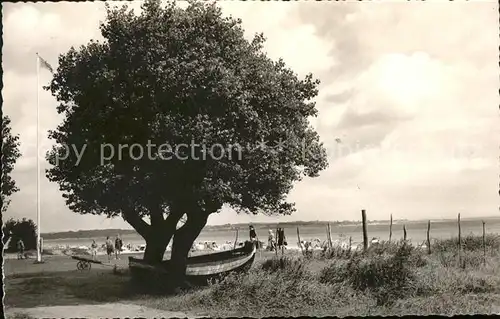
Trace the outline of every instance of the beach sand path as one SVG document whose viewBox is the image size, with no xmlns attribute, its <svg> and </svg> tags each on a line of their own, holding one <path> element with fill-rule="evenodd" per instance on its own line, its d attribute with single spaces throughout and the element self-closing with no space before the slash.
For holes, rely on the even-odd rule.
<svg viewBox="0 0 500 319">
<path fill-rule="evenodd" d="M 132 318 L 136 317 L 155 318 L 197 318 L 194 316 L 188 316 L 186 313 L 166 311 L 132 304 L 118 303 L 107 303 L 103 304 L 56 306 L 51 306 L 28 308 L 10 308 L 6 309 L 6 318 L 19 317 L 23 315 L 38 318 L 71 318 L 75 317 L 96 318 Z"/>
</svg>

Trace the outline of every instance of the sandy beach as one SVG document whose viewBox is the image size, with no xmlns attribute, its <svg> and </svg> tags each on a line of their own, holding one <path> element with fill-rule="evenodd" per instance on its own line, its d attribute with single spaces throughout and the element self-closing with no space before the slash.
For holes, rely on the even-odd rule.
<svg viewBox="0 0 500 319">
<path fill-rule="evenodd" d="M 7 279 L 10 276 L 17 276 L 23 274 L 35 274 L 49 272 L 60 272 L 77 271 L 76 265 L 77 261 L 66 255 L 47 255 L 43 256 L 43 263 L 39 264 L 34 264 L 34 258 L 25 259 L 19 260 L 16 254 L 4 254 L 4 273 Z M 109 263 L 107 256 L 101 254 L 97 256 L 96 260 L 104 263 L 103 265 L 97 264 L 92 264 L 92 270 L 96 269 L 100 269 L 104 271 L 108 270 L 112 270 L 115 265 L 119 269 L 128 269 L 128 257 L 142 258 L 143 254 L 142 252 L 130 254 L 121 254 L 119 259 L 112 258 Z M 256 257 L 257 260 L 275 256 L 276 253 L 262 249 L 257 252 Z M 198 255 L 214 253 L 216 251 L 208 250 L 201 250 L 190 253 L 193 255 Z M 297 249 L 289 249 L 284 252 L 288 255 L 295 255 L 300 251 Z M 170 259 L 170 252 L 166 252 L 164 259 Z M 80 256 L 91 259 L 91 256 L 85 255 L 78 255 Z M 34 252 L 30 254 L 34 257 Z"/>
<path fill-rule="evenodd" d="M 116 302 L 97 305 L 93 304 L 83 305 L 85 304 L 66 306 L 51 306 L 28 308 L 9 308 L 6 314 L 6 318 L 13 318 L 25 316 L 37 318 L 67 318 L 72 317 L 77 313 L 80 317 L 91 318 L 122 318 L 134 316 L 134 317 L 155 318 L 196 318 L 196 316 L 188 316 L 187 314 L 180 312 L 173 312 L 155 309 L 153 308 Z"/>
</svg>

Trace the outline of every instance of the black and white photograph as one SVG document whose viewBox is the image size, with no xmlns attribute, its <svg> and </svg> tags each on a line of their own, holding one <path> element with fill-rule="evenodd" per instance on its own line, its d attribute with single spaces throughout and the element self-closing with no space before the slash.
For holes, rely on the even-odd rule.
<svg viewBox="0 0 500 319">
<path fill-rule="evenodd" d="M 495 1 L 177 1 L 144 0 L 140 1 L 2 2 L 2 160 L 1 196 L 4 292 L 3 305 L 6 318 L 181 318 L 371 316 L 500 314 L 500 247 L 499 4 Z"/>
</svg>

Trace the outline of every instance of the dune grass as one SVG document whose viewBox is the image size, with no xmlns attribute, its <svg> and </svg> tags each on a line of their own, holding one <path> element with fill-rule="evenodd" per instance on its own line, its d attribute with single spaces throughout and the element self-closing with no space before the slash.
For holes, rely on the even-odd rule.
<svg viewBox="0 0 500 319">
<path fill-rule="evenodd" d="M 257 262 L 248 273 L 237 275 L 233 274 L 216 284 L 170 296 L 146 295 L 136 293 L 127 276 L 112 276 L 109 271 L 93 270 L 87 273 L 69 272 L 18 275 L 7 277 L 7 295 L 5 301 L 6 306 L 29 307 L 41 305 L 53 305 L 123 301 L 154 308 L 212 317 L 243 316 L 324 316 L 333 314 L 339 316 L 395 315 L 415 314 L 426 315 L 481 314 L 500 313 L 500 257 L 496 239 L 490 240 L 484 257 L 483 248 L 477 244 L 477 239 L 469 237 L 461 254 L 462 266 L 458 261 L 458 247 L 453 240 L 434 242 L 432 255 L 405 242 L 384 242 L 365 253 L 352 251 L 316 252 L 310 259 L 293 254 L 277 257 L 271 255 Z"/>
<path fill-rule="evenodd" d="M 35 319 L 35 317 L 33 317 L 27 314 L 18 312 L 16 313 L 15 313 L 7 315 L 6 316 L 5 318 L 10 319 Z"/>
<path fill-rule="evenodd" d="M 483 248 L 483 240 L 482 236 L 478 236 L 471 234 L 462 237 L 461 246 L 464 251 L 481 251 Z M 432 247 L 434 250 L 442 252 L 451 251 L 457 250 L 458 244 L 458 237 L 451 237 L 453 238 L 446 239 L 434 240 Z M 488 251 L 493 252 L 500 250 L 500 238 L 498 234 L 487 234 L 485 237 L 485 246 Z"/>
<path fill-rule="evenodd" d="M 302 315 L 321 316 L 334 314 L 340 316 L 394 315 L 415 314 L 487 314 L 500 312 L 500 261 L 493 245 L 489 245 L 485 264 L 481 250 L 469 249 L 461 254 L 466 263 L 465 270 L 458 264 L 458 248 L 437 249 L 430 255 L 408 243 L 401 242 L 384 242 L 365 253 L 357 252 L 321 252 L 312 258 L 290 257 L 272 258 L 257 265 L 247 274 L 230 276 L 222 282 L 207 288 L 172 297 L 158 298 L 148 301 L 154 307 L 180 311 L 188 308 L 212 316 L 230 315 L 241 316 L 257 316 Z"/>
</svg>

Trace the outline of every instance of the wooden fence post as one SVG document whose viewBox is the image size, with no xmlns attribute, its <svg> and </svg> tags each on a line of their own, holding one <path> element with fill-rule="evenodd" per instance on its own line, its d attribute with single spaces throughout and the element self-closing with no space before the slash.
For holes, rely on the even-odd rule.
<svg viewBox="0 0 500 319">
<path fill-rule="evenodd" d="M 326 239 L 325 243 L 327 250 L 328 251 L 332 249 L 331 241 L 330 239 L 329 228 L 329 224 L 327 224 L 325 228 L 326 232 Z"/>
<path fill-rule="evenodd" d="M 331 230 L 329 222 L 327 225 L 328 233 L 328 240 L 330 248 L 333 248 L 332 238 L 331 237 Z"/>
<path fill-rule="evenodd" d="M 329 250 L 331 247 L 329 244 L 330 241 L 328 227 L 328 223 L 325 228 L 326 232 L 326 245 L 328 248 Z"/>
<path fill-rule="evenodd" d="M 465 266 L 462 263 L 462 248 L 461 231 L 461 220 L 460 213 L 458 213 L 458 252 L 459 262 L 459 266 L 461 267 Z"/>
<path fill-rule="evenodd" d="M 236 237 L 234 245 L 234 249 L 236 249 L 238 240 L 238 234 L 239 230 L 240 229 L 236 228 Z"/>
<path fill-rule="evenodd" d="M 277 257 L 278 255 L 278 233 L 279 229 L 277 226 L 275 236 L 275 253 Z"/>
<path fill-rule="evenodd" d="M 362 213 L 362 220 L 363 238 L 363 248 L 365 252 L 368 248 L 368 242 L 367 225 L 366 216 L 366 212 L 363 208 Z"/>
<path fill-rule="evenodd" d="M 407 236 L 407 232 L 406 227 L 407 226 L 403 225 L 403 239 L 406 244 Z"/>
<path fill-rule="evenodd" d="M 483 254 L 483 265 L 486 265 L 486 249 L 485 232 L 485 223 L 486 222 L 482 221 L 482 236 Z"/>
<path fill-rule="evenodd" d="M 352 236 L 350 236 L 349 239 L 349 253 L 351 251 L 352 247 Z"/>
<path fill-rule="evenodd" d="M 297 230 L 298 244 L 301 249 L 303 255 L 304 255 L 304 251 L 302 246 L 300 236 L 299 228 L 297 225 Z"/>
<path fill-rule="evenodd" d="M 390 220 L 389 235 L 389 242 L 391 242 L 392 236 L 392 231 L 393 221 L 393 217 L 391 213 L 390 215 Z"/>
<path fill-rule="evenodd" d="M 431 222 L 429 219 L 427 229 L 427 247 L 428 253 L 430 256 L 431 252 L 431 248 L 430 235 Z"/>
</svg>

